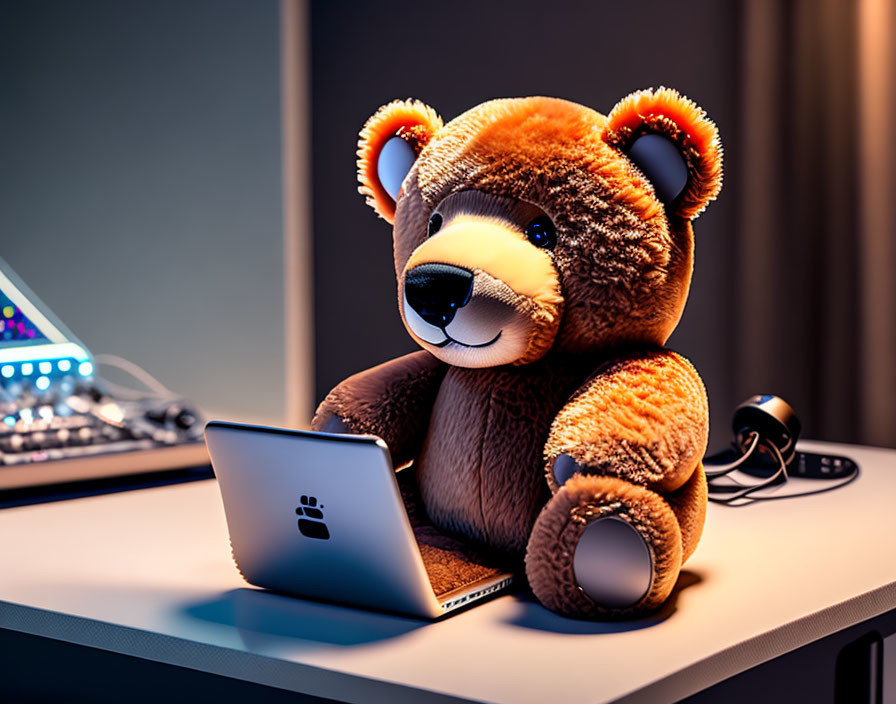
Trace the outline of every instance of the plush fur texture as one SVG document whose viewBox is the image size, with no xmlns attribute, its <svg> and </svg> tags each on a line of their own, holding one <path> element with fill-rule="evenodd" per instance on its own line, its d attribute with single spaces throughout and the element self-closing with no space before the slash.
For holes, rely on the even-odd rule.
<svg viewBox="0 0 896 704">
<path fill-rule="evenodd" d="M 546 479 L 553 490 L 557 488 L 553 472 L 554 461 L 562 454 L 568 455 L 589 473 L 616 476 L 664 493 L 674 491 L 687 481 L 700 461 L 707 444 L 708 412 L 706 394 L 701 380 L 691 364 L 675 353 L 664 350 L 650 350 L 626 355 L 605 366 L 585 384 L 555 418 L 545 448 L 547 460 Z"/>
<path fill-rule="evenodd" d="M 435 205 L 454 193 L 474 190 L 536 204 L 551 217 L 558 230 L 558 244 L 550 254 L 563 291 L 564 311 L 557 342 L 566 350 L 581 352 L 635 342 L 662 345 L 680 317 L 689 283 L 693 254 L 689 221 L 669 222 L 649 183 L 623 154 L 603 141 L 606 118 L 585 107 L 553 98 L 529 98 L 490 101 L 461 115 L 434 136 L 405 181 L 405 192 L 396 212 L 403 216 L 403 209 L 415 211 L 410 218 L 397 217 L 394 233 L 397 271 L 400 283 L 412 248 L 423 246 L 427 238 L 426 226 L 420 227 L 420 214 L 427 218 Z M 670 233 L 670 224 L 680 231 Z"/>
<path fill-rule="evenodd" d="M 569 480 L 554 496 L 541 513 L 533 529 L 526 559 L 526 572 L 529 583 L 537 598 L 547 607 L 565 615 L 590 618 L 626 618 L 656 608 L 667 599 L 677 579 L 682 561 L 682 539 L 677 519 L 669 504 L 653 491 L 616 478 L 578 475 Z M 577 542 L 589 521 L 615 516 L 632 525 L 646 542 L 654 562 L 654 574 L 650 589 L 643 599 L 630 607 L 609 609 L 591 600 L 578 586 L 573 573 L 573 558 Z"/>
<path fill-rule="evenodd" d="M 368 120 L 360 134 L 357 154 L 358 158 L 357 165 L 361 180 L 359 192 L 366 196 L 367 202 L 381 217 L 391 223 L 395 212 L 395 203 L 378 181 L 376 157 L 387 141 L 393 137 L 398 137 L 406 141 L 418 156 L 430 140 L 433 134 L 442 127 L 442 120 L 434 110 L 421 102 L 409 99 L 405 101 L 395 101 L 381 108 Z"/>
<path fill-rule="evenodd" d="M 467 367 L 490 367 L 508 363 L 516 365 L 527 364 L 542 357 L 553 345 L 562 316 L 563 299 L 557 274 L 549 253 L 533 246 L 517 233 L 532 220 L 546 213 L 540 209 L 524 202 L 469 190 L 448 196 L 434 212 L 445 221 L 439 232 L 417 247 L 404 265 L 406 271 L 419 265 L 434 262 L 462 267 L 476 272 L 474 294 L 470 307 L 486 304 L 506 311 L 501 343 L 492 347 L 496 352 L 470 361 L 453 359 L 445 361 Z M 409 332 L 426 348 L 426 344 L 409 324 Z M 407 309 L 403 304 L 400 308 L 407 324 Z M 403 285 L 399 283 L 399 297 L 403 297 Z M 487 286 L 491 291 L 481 292 Z"/>
<path fill-rule="evenodd" d="M 688 481 L 678 490 L 664 496 L 676 516 L 682 536 L 682 562 L 686 561 L 696 549 L 702 534 L 706 514 L 708 491 L 707 480 L 701 463 L 694 471 Z"/>
<path fill-rule="evenodd" d="M 478 549 L 468 541 L 447 535 L 433 527 L 424 509 L 413 471 L 409 469 L 399 473 L 399 486 L 412 528 L 431 584 L 436 595 L 441 597 L 462 589 L 486 578 L 493 577 L 515 566 L 506 556 L 496 552 Z"/>
<path fill-rule="evenodd" d="M 656 91 L 639 91 L 622 100 L 610 113 L 604 137 L 605 141 L 625 151 L 638 137 L 648 133 L 660 134 L 668 138 L 678 146 L 686 161 L 691 174 L 685 192 L 672 207 L 673 213 L 682 218 L 693 219 L 718 195 L 722 185 L 722 148 L 715 126 L 700 107 L 671 89 L 663 88 Z"/>
<path fill-rule="evenodd" d="M 322 429 L 333 416 L 340 419 L 348 432 L 375 435 L 383 439 L 389 447 L 394 467 L 401 467 L 416 457 L 421 449 L 433 404 L 447 367 L 423 350 L 390 361 L 354 375 L 332 390 L 320 405 L 311 424 L 313 429 Z"/>
<path fill-rule="evenodd" d="M 397 466 L 411 461 L 421 504 L 431 525 L 422 534 L 425 560 L 440 564 L 440 589 L 464 582 L 490 561 L 524 561 L 532 591 L 549 609 L 582 618 L 628 618 L 659 606 L 671 592 L 682 564 L 698 545 L 706 511 L 706 484 L 700 460 L 707 444 L 707 398 L 698 374 L 686 360 L 662 347 L 680 318 L 690 284 L 693 256 L 692 220 L 717 193 L 721 183 L 721 148 L 715 127 L 697 106 L 671 89 L 635 93 L 617 104 L 608 118 L 588 108 L 559 99 L 539 97 L 488 101 L 443 125 L 434 110 L 412 101 L 389 103 L 362 130 L 358 153 L 361 188 L 376 211 L 394 224 L 393 238 L 399 309 L 411 335 L 426 350 L 357 374 L 333 389 L 317 412 L 312 427 L 373 433 L 385 438 Z M 578 540 L 588 523 L 611 515 L 632 525 L 649 550 L 654 569 L 649 592 L 639 603 L 611 608 L 592 601 L 576 583 L 572 566 Z M 664 206 L 649 179 L 625 154 L 636 138 L 651 133 L 665 137 L 679 150 L 689 171 L 683 194 Z M 468 295 L 440 318 L 412 307 L 404 291 L 407 272 L 435 263 L 472 276 Z M 395 202 L 377 181 L 377 151 L 396 135 L 409 142 L 417 155 Z M 530 229 L 534 221 L 551 223 L 550 240 L 533 240 Z M 559 487 L 553 470 L 560 459 L 575 475 Z M 446 534 L 466 547 L 445 552 Z M 432 305 L 441 304 L 434 283 Z"/>
<path fill-rule="evenodd" d="M 463 535 L 474 542 L 521 556 L 524 552 L 534 520 L 550 493 L 540 473 L 523 470 L 543 463 L 545 439 L 555 415 L 586 375 L 582 360 L 549 358 L 528 366 L 473 369 L 450 368 L 441 384 L 433 409 L 425 444 L 417 459 L 417 475 L 425 507 L 435 525 L 450 532 Z"/>
</svg>

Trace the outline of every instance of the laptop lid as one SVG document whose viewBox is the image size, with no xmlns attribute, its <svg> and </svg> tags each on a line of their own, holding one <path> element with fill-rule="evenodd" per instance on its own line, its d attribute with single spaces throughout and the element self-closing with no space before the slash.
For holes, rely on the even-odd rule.
<svg viewBox="0 0 896 704">
<path fill-rule="evenodd" d="M 255 585 L 299 596 L 437 618 L 443 612 L 432 590 L 401 498 L 386 445 L 376 437 L 287 430 L 212 421 L 206 428 L 206 441 L 221 491 L 235 562 L 246 580 Z"/>
</svg>

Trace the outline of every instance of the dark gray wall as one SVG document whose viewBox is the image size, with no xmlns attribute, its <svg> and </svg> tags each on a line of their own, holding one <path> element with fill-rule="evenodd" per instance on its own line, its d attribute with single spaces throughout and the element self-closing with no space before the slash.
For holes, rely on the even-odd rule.
<svg viewBox="0 0 896 704">
<path fill-rule="evenodd" d="M 690 0 L 687 4 L 642 0 L 624 3 L 527 0 L 510 3 L 464 0 L 442 3 L 393 1 L 385 12 L 379 3 L 324 1 L 311 3 L 316 346 L 318 399 L 346 375 L 414 348 L 397 315 L 389 226 L 374 215 L 356 192 L 354 154 L 359 127 L 380 105 L 394 98 L 416 97 L 435 107 L 446 120 L 488 98 L 542 94 L 572 99 L 605 113 L 622 97 L 635 89 L 663 85 L 673 86 L 700 103 L 719 126 L 729 159 L 735 157 L 737 66 L 737 5 L 713 0 Z M 685 316 L 669 344 L 693 360 L 709 390 L 714 447 L 727 443 L 733 405 L 731 355 L 727 345 L 732 295 L 731 266 L 734 227 L 733 170 L 729 170 L 728 186 L 696 223 L 697 253 L 694 282 Z"/>
<path fill-rule="evenodd" d="M 17 0 L 0 3 L 0 253 L 93 351 L 118 353 L 144 366 L 168 385 L 196 399 L 215 415 L 276 420 L 283 418 L 283 309 L 280 163 L 278 4 L 275 0 L 107 0 L 49 1 Z"/>
</svg>

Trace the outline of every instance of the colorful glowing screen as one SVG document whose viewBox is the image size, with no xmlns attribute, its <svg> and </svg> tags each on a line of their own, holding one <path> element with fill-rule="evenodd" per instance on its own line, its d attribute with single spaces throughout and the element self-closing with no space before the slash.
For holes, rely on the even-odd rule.
<svg viewBox="0 0 896 704">
<path fill-rule="evenodd" d="M 15 346 L 29 343 L 47 341 L 46 337 L 37 327 L 4 293 L 0 290 L 0 348 Z"/>
</svg>

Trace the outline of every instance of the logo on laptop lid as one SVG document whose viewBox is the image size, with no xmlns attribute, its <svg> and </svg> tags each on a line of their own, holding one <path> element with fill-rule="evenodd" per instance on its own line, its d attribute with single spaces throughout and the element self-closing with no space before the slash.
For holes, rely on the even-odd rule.
<svg viewBox="0 0 896 704">
<path fill-rule="evenodd" d="M 316 497 L 302 495 L 300 501 L 300 506 L 296 508 L 296 514 L 300 516 L 298 523 L 298 527 L 301 534 L 309 538 L 325 540 L 330 538 L 329 532 L 326 524 L 323 520 L 323 505 L 319 504 Z"/>
</svg>

